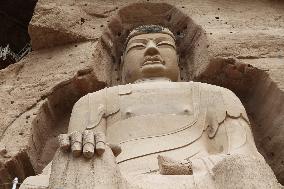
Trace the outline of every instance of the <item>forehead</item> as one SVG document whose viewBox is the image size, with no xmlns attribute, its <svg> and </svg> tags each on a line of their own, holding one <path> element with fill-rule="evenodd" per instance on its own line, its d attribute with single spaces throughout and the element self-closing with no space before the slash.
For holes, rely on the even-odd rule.
<svg viewBox="0 0 284 189">
<path fill-rule="evenodd" d="M 146 40 L 145 41 L 151 40 L 158 41 L 169 41 L 175 43 L 175 41 L 173 37 L 168 34 L 162 33 L 148 33 L 146 34 L 141 34 L 133 37 L 129 40 L 128 44 L 135 42 Z"/>
</svg>

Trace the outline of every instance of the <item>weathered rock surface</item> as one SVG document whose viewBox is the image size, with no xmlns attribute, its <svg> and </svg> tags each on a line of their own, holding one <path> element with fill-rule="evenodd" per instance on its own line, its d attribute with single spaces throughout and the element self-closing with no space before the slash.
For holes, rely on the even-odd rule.
<svg viewBox="0 0 284 189">
<path fill-rule="evenodd" d="M 29 31 L 34 51 L 21 61 L 0 71 L 0 143 L 6 150 L 0 150 L 0 183 L 10 182 L 15 176 L 20 177 L 20 182 L 26 177 L 40 172 L 52 157 L 57 145 L 55 139 L 58 134 L 65 131 L 71 109 L 76 100 L 88 92 L 97 90 L 110 83 L 110 77 L 114 77 L 110 71 L 112 66 L 106 66 L 106 62 L 101 61 L 104 51 L 96 50 L 102 45 L 98 39 L 102 36 L 105 29 L 114 28 L 120 29 L 112 17 L 119 13 L 119 9 L 135 1 L 89 1 L 62 0 L 58 1 L 50 0 L 45 1 L 39 0 L 29 27 Z M 168 0 L 166 2 L 174 5 L 185 14 L 192 18 L 194 22 L 202 27 L 207 36 L 208 42 L 207 46 L 210 63 L 205 65 L 208 70 L 199 69 L 193 70 L 194 79 L 231 88 L 247 104 L 246 108 L 253 123 L 253 130 L 258 148 L 266 158 L 280 182 L 284 184 L 284 151 L 282 147 L 284 143 L 284 131 L 283 127 L 284 119 L 284 79 L 282 71 L 284 67 L 284 3 L 280 1 L 226 1 L 222 0 L 214 1 L 209 0 L 203 1 L 194 0 L 190 1 L 178 1 Z M 154 18 L 159 19 L 164 11 L 169 10 L 166 4 L 152 6 L 147 15 L 147 11 L 142 11 L 149 19 L 152 15 L 152 10 L 158 11 Z M 134 6 L 128 11 L 120 12 L 128 21 L 137 19 L 133 12 L 138 12 L 142 9 Z M 125 31 L 129 25 L 123 25 Z M 118 31 L 117 35 L 124 35 Z"/>
<path fill-rule="evenodd" d="M 24 60 L 0 71 L 1 85 L 1 109 L 0 114 L 1 118 L 1 145 L 5 146 L 7 152 L 0 156 L 1 161 L 0 172 L 0 179 L 3 184 L 17 176 L 22 180 L 27 176 L 39 171 L 46 165 L 46 157 L 41 157 L 41 153 L 45 153 L 47 157 L 52 156 L 53 148 L 57 148 L 56 137 L 59 133 L 65 132 L 55 122 L 60 119 L 64 125 L 64 119 L 68 119 L 67 112 L 71 112 L 72 106 L 79 97 L 91 91 L 97 90 L 105 85 L 98 80 L 103 80 L 101 73 L 95 75 L 89 67 L 94 63 L 93 58 L 93 52 L 96 42 L 87 42 L 83 43 L 69 45 L 62 47 L 58 47 L 54 49 L 47 49 L 39 51 L 35 51 L 27 56 Z M 89 83 L 85 83 L 85 78 L 88 78 Z M 101 67 L 98 64 L 97 68 Z"/>
</svg>

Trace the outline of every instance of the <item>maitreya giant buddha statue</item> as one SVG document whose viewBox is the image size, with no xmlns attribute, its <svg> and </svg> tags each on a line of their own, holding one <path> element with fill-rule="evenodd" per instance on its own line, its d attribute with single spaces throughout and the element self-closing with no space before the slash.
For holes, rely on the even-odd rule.
<svg viewBox="0 0 284 189">
<path fill-rule="evenodd" d="M 176 49 L 175 37 L 169 29 L 158 25 L 144 25 L 136 28 L 129 34 L 122 58 L 121 71 L 122 85 L 110 87 L 85 95 L 74 105 L 69 124 L 68 133 L 60 136 L 61 150 L 58 150 L 53 160 L 49 182 L 49 188 L 102 188 L 106 189 L 119 188 L 148 189 L 164 189 L 227 188 L 280 188 L 273 173 L 256 148 L 250 127 L 250 123 L 243 105 L 235 94 L 226 88 L 198 82 L 180 82 L 179 60 Z"/>
</svg>

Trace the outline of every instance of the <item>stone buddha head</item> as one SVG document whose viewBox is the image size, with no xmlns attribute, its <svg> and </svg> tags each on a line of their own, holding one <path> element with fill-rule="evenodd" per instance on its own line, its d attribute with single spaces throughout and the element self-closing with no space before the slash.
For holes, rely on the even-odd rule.
<svg viewBox="0 0 284 189">
<path fill-rule="evenodd" d="M 143 80 L 152 79 L 165 79 L 173 81 L 178 81 L 179 77 L 178 57 L 176 49 L 175 38 L 172 32 L 167 28 L 161 26 L 155 25 L 144 25 L 136 28 L 130 33 L 126 41 L 125 49 L 122 58 L 122 77 L 123 83 L 132 83 Z"/>
</svg>

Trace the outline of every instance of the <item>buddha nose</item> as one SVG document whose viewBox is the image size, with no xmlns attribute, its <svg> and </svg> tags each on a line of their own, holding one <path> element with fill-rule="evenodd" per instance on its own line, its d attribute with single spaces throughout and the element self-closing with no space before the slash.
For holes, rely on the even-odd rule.
<svg viewBox="0 0 284 189">
<path fill-rule="evenodd" d="M 145 51 L 144 55 L 145 53 L 145 56 L 149 55 L 147 56 L 151 56 L 159 54 L 159 51 L 155 43 L 151 40 L 147 43 L 147 45 Z"/>
</svg>

